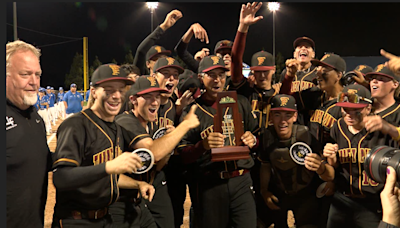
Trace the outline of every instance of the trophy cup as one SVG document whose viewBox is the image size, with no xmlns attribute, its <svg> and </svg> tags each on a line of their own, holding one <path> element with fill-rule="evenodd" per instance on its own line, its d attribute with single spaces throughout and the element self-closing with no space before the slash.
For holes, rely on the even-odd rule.
<svg viewBox="0 0 400 228">
<path fill-rule="evenodd" d="M 211 161 L 214 162 L 234 160 L 245 159 L 250 158 L 250 149 L 241 141 L 241 137 L 244 133 L 242 119 L 241 115 L 239 112 L 237 102 L 237 95 L 236 91 L 225 91 L 217 93 L 217 112 L 214 116 L 214 132 L 218 132 L 222 133 L 225 137 L 225 142 L 224 147 L 220 148 L 211 148 Z"/>
</svg>

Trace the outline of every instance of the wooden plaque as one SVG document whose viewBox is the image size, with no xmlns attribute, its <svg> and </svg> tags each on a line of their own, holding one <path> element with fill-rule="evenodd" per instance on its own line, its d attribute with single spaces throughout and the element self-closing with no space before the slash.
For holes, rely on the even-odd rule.
<svg viewBox="0 0 400 228">
<path fill-rule="evenodd" d="M 221 148 L 211 148 L 211 161 L 215 162 L 222 161 L 237 160 L 242 159 L 246 159 L 250 158 L 250 149 L 241 141 L 241 137 L 244 133 L 242 119 L 241 115 L 239 112 L 237 101 L 237 95 L 236 91 L 225 91 L 217 93 L 217 112 L 214 116 L 214 132 L 219 132 L 226 136 L 225 141 L 225 146 Z"/>
</svg>

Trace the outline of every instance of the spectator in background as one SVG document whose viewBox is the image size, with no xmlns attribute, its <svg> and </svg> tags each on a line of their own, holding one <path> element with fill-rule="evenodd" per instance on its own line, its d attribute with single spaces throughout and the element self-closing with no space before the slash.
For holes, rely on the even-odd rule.
<svg viewBox="0 0 400 228">
<path fill-rule="evenodd" d="M 61 120 L 64 120 L 66 117 L 64 102 L 62 101 L 64 101 L 64 97 L 65 93 L 64 92 L 63 87 L 59 87 L 59 92 L 57 96 L 58 96 L 57 103 L 58 101 L 58 115 L 59 115 Z"/>
<path fill-rule="evenodd" d="M 88 102 L 90 94 L 90 90 L 92 87 L 92 82 L 90 82 L 90 86 L 85 95 L 85 101 Z"/>
<path fill-rule="evenodd" d="M 77 92 L 77 87 L 75 83 L 72 83 L 70 86 L 70 91 L 67 92 L 64 97 L 64 101 L 63 101 L 66 108 L 66 118 L 70 117 L 72 115 L 81 111 L 83 106 L 83 98 L 81 94 Z"/>
</svg>

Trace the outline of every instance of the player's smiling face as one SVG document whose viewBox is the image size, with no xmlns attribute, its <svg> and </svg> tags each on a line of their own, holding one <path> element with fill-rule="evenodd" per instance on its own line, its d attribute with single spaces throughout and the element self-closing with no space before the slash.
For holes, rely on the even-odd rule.
<svg viewBox="0 0 400 228">
<path fill-rule="evenodd" d="M 118 80 L 112 81 L 104 82 L 92 89 L 94 99 L 95 99 L 92 109 L 98 116 L 104 120 L 109 122 L 113 121 L 114 117 L 118 114 L 122 104 L 124 102 L 125 90 L 125 82 Z"/>
<path fill-rule="evenodd" d="M 273 124 L 275 130 L 280 139 L 288 139 L 291 137 L 293 124 L 297 119 L 297 112 L 291 111 L 281 111 L 275 110 L 277 111 L 271 111 L 271 120 Z"/>
<path fill-rule="evenodd" d="M 206 92 L 215 97 L 216 97 L 217 93 L 223 91 L 223 88 L 225 84 L 226 78 L 226 74 L 224 70 L 222 69 L 218 69 L 218 68 L 209 71 L 202 76 L 202 80 L 206 90 Z"/>
<path fill-rule="evenodd" d="M 317 83 L 321 90 L 325 91 L 330 90 L 338 83 L 339 83 L 340 77 L 341 77 L 338 72 L 333 69 L 334 68 L 322 66 L 318 66 L 317 69 Z"/>
<path fill-rule="evenodd" d="M 371 105 L 366 106 L 368 107 L 362 108 L 343 108 L 342 106 L 342 115 L 345 122 L 348 126 L 352 126 L 356 128 L 360 128 L 364 126 L 362 121 L 364 117 L 370 114 L 371 110 Z"/>
<path fill-rule="evenodd" d="M 294 52 L 294 58 L 300 62 L 300 63 L 304 63 L 306 64 L 310 62 L 315 56 L 315 53 L 311 45 L 307 42 L 303 42 L 300 42 L 298 46 L 296 48 Z"/>
<path fill-rule="evenodd" d="M 156 73 L 156 78 L 160 88 L 165 89 L 169 92 L 163 94 L 162 96 L 167 97 L 171 97 L 178 83 L 179 71 L 175 68 L 171 67 L 167 67 L 167 68 L 162 69 L 157 72 Z"/>
<path fill-rule="evenodd" d="M 384 98 L 390 93 L 395 91 L 398 86 L 398 82 L 393 81 L 391 78 L 381 75 L 373 75 L 368 78 L 370 80 L 371 96 L 378 99 L 380 98 Z"/>
<path fill-rule="evenodd" d="M 136 102 L 134 102 L 135 107 L 134 110 L 142 119 L 148 122 L 153 122 L 156 120 L 157 116 L 157 112 L 160 106 L 160 101 L 161 97 L 160 92 L 152 92 L 150 93 L 144 94 L 136 98 Z"/>
<path fill-rule="evenodd" d="M 276 72 L 273 70 L 269 70 L 267 71 L 254 71 L 254 75 L 257 87 L 265 90 L 269 88 L 270 88 L 272 79 L 272 75 Z"/>
</svg>

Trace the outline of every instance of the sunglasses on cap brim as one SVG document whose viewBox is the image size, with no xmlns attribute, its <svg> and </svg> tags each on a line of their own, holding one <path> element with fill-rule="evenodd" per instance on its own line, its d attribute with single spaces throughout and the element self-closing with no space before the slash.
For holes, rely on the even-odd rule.
<svg viewBox="0 0 400 228">
<path fill-rule="evenodd" d="M 372 104 L 372 100 L 371 100 L 367 98 L 362 97 L 356 94 L 350 93 L 352 94 L 350 94 L 346 92 L 340 92 L 337 98 L 337 102 L 346 102 L 353 103 L 357 104 L 361 102 L 361 101 L 365 101 Z"/>
</svg>

